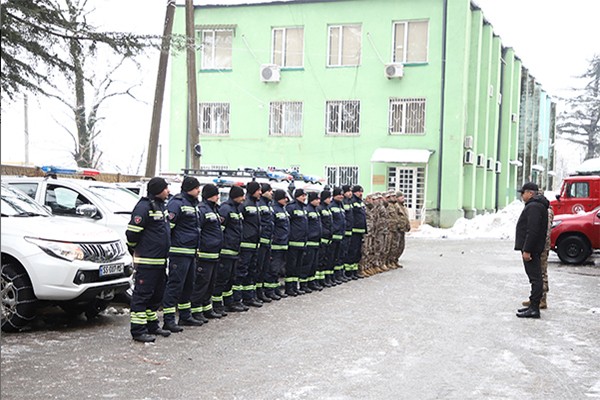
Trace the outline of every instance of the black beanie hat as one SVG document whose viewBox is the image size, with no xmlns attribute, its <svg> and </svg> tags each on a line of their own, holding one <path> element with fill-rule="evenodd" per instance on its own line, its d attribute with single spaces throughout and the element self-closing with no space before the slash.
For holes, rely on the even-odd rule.
<svg viewBox="0 0 600 400">
<path fill-rule="evenodd" d="M 168 184 L 164 178 L 158 177 L 154 177 L 148 182 L 147 187 L 148 194 L 153 195 L 157 195 L 161 193 L 164 189 L 168 187 Z"/>
<path fill-rule="evenodd" d="M 243 189 L 238 186 L 232 186 L 229 193 L 229 198 L 231 199 L 235 199 L 244 196 L 244 192 Z"/>
<path fill-rule="evenodd" d="M 206 184 L 202 189 L 202 197 L 203 199 L 207 199 L 219 194 L 218 188 L 213 184 Z"/>
<path fill-rule="evenodd" d="M 305 194 L 304 190 L 300 188 L 294 191 L 294 198 L 297 198 Z"/>
<path fill-rule="evenodd" d="M 364 191 L 362 187 L 363 186 L 358 185 L 354 185 L 352 188 L 352 192 L 354 193 L 358 192 L 362 192 Z"/>
<path fill-rule="evenodd" d="M 273 195 L 276 202 L 282 199 L 287 197 L 286 193 L 285 191 L 281 189 L 277 189 L 277 191 L 276 189 Z"/>
<path fill-rule="evenodd" d="M 331 192 L 328 190 L 323 190 L 320 195 L 320 198 L 321 202 L 324 202 L 326 199 L 331 197 Z"/>
<path fill-rule="evenodd" d="M 261 184 L 261 192 L 264 193 L 272 190 L 272 188 L 270 184 L 265 182 Z"/>
<path fill-rule="evenodd" d="M 319 196 L 317 192 L 309 192 L 308 195 L 308 201 L 309 203 L 313 201 L 314 200 L 319 199 Z"/>
<path fill-rule="evenodd" d="M 333 195 L 334 197 L 339 195 L 343 194 L 342 189 L 339 187 L 335 187 L 333 191 Z"/>
<path fill-rule="evenodd" d="M 199 187 L 200 185 L 199 181 L 195 178 L 190 176 L 184 178 L 181 188 L 183 192 L 187 192 L 194 189 Z"/>
<path fill-rule="evenodd" d="M 247 193 L 250 196 L 254 195 L 260 188 L 260 184 L 259 183 L 255 181 L 251 181 L 246 185 Z"/>
<path fill-rule="evenodd" d="M 342 188 L 342 192 L 345 193 L 351 191 L 351 186 L 349 185 L 343 185 Z"/>
</svg>

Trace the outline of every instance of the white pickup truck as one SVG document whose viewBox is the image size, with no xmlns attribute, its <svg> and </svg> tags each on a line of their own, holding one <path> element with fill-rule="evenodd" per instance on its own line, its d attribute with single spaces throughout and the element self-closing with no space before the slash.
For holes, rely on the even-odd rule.
<svg viewBox="0 0 600 400">
<path fill-rule="evenodd" d="M 53 216 L 48 210 L 21 192 L 1 183 L 1 271 L 0 275 L 1 325 L 3 331 L 18 331 L 35 317 L 38 306 L 48 303 L 58 304 L 69 312 L 84 312 L 91 317 L 102 311 L 117 294 L 125 292 L 130 286 L 133 264 L 124 242 L 114 230 L 100 225 Z"/>
</svg>

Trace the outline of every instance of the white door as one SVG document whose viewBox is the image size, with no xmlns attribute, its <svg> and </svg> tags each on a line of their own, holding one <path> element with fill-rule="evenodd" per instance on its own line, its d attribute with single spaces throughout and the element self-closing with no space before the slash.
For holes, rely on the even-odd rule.
<svg viewBox="0 0 600 400">
<path fill-rule="evenodd" d="M 420 219 L 423 211 L 425 182 L 425 168 L 421 167 L 388 167 L 388 190 L 400 191 L 404 193 L 405 199 L 405 206 L 408 208 L 411 219 Z"/>
</svg>

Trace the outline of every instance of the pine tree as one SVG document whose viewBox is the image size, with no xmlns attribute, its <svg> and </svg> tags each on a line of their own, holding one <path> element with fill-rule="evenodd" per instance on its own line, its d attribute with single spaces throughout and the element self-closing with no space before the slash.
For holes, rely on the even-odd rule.
<svg viewBox="0 0 600 400">
<path fill-rule="evenodd" d="M 585 159 L 600 157 L 600 55 L 595 55 L 591 61 L 587 71 L 578 78 L 589 80 L 584 88 L 575 90 L 576 95 L 566 100 L 566 105 L 567 109 L 559 116 L 558 132 L 561 137 L 574 143 L 582 145 L 586 150 L 586 154 Z"/>
</svg>

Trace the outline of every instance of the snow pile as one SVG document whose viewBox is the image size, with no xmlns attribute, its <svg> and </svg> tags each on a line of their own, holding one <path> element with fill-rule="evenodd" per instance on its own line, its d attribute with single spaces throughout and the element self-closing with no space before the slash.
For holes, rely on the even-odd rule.
<svg viewBox="0 0 600 400">
<path fill-rule="evenodd" d="M 514 238 L 516 223 L 524 205 L 521 201 L 515 200 L 503 209 L 495 213 L 488 213 L 476 216 L 472 219 L 461 218 L 456 221 L 453 227 L 448 229 L 436 228 L 426 224 L 420 226 L 418 230 L 408 233 L 412 237 L 437 238 L 468 239 L 477 238 L 489 238 L 512 239 Z"/>
<path fill-rule="evenodd" d="M 598 158 L 592 158 L 585 161 L 576 169 L 576 172 L 583 175 L 594 174 L 600 173 L 600 157 Z"/>
</svg>

